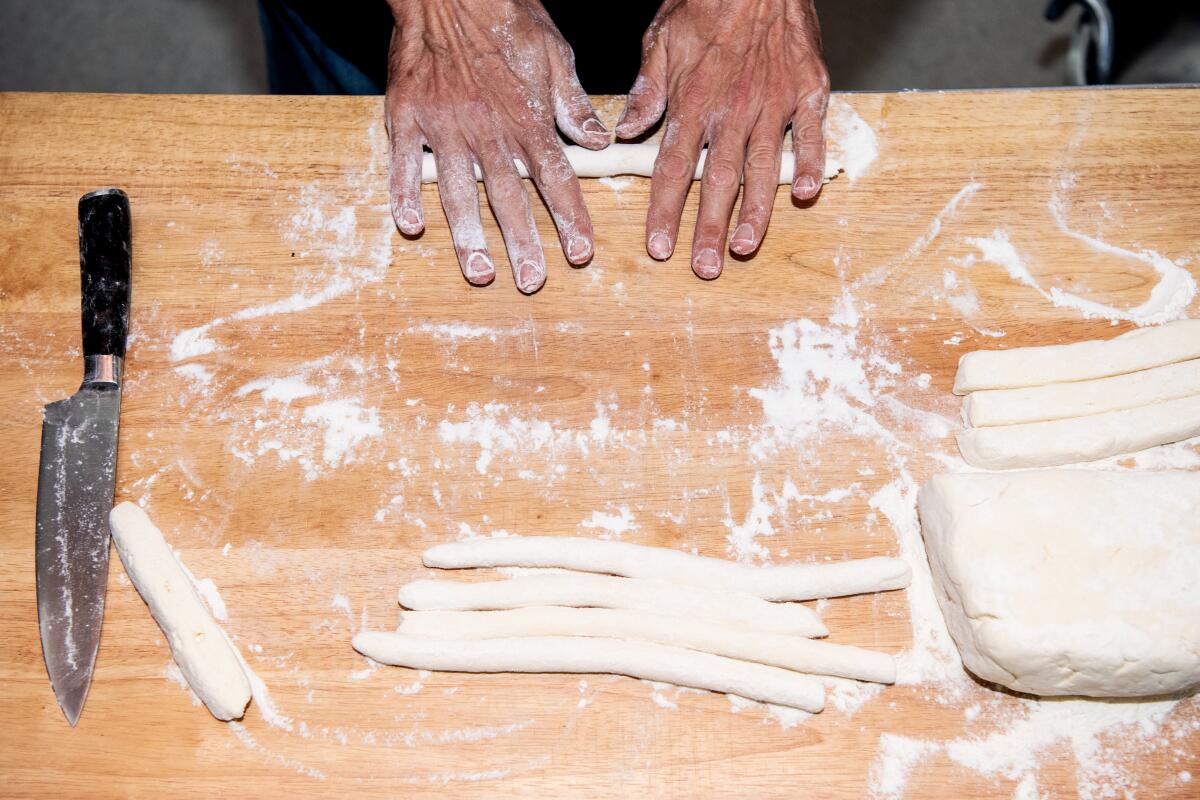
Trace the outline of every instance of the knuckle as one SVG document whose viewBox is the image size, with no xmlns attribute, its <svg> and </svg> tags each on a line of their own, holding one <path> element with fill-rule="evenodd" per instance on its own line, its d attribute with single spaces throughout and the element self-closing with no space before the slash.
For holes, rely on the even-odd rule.
<svg viewBox="0 0 1200 800">
<path fill-rule="evenodd" d="M 653 178 L 658 179 L 665 179 L 669 181 L 677 181 L 690 180 L 694 170 L 693 162 L 677 152 L 662 152 L 654 165 Z"/>
<path fill-rule="evenodd" d="M 777 146 L 761 143 L 751 144 L 748 150 L 746 159 L 747 171 L 756 173 L 777 171 L 780 158 L 780 151 Z"/>
<path fill-rule="evenodd" d="M 708 243 L 722 240 L 727 233 L 727 224 L 720 222 L 709 221 L 696 224 L 694 237 L 696 242 L 703 243 Z"/>
<path fill-rule="evenodd" d="M 732 162 L 724 158 L 710 158 L 706 163 L 702 182 L 702 186 L 719 189 L 727 189 L 736 185 L 739 177 L 737 168 Z"/>
</svg>

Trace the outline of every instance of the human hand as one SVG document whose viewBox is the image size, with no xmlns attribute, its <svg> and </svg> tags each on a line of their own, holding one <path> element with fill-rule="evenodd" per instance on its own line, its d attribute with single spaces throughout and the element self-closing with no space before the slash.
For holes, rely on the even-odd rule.
<svg viewBox="0 0 1200 800">
<path fill-rule="evenodd" d="M 756 251 L 765 235 L 777 191 L 783 136 L 790 122 L 796 162 L 791 194 L 798 200 L 809 200 L 818 194 L 824 177 L 825 148 L 823 122 L 830 89 L 813 0 L 666 0 L 643 38 L 642 66 L 615 131 L 620 138 L 638 137 L 667 111 L 664 136 L 654 170 L 646 227 L 648 253 L 659 261 L 670 257 L 675 249 L 680 218 L 702 146 L 709 145 L 692 248 L 692 270 L 703 279 L 717 278 L 723 269 L 725 242 L 733 206 L 744 176 L 743 200 L 729 249 L 742 256 Z"/>
<path fill-rule="evenodd" d="M 577 178 L 562 152 L 554 123 L 577 144 L 599 150 L 611 140 L 576 78 L 573 54 L 538 0 L 389 0 L 395 21 L 389 57 L 386 115 L 391 146 L 390 199 L 395 222 L 404 235 L 415 236 L 425 228 L 420 196 L 422 145 L 429 145 L 437 162 L 439 192 L 464 277 L 472 284 L 485 285 L 495 278 L 495 268 L 483 231 L 474 169 L 477 164 L 483 176 L 488 200 L 502 232 L 517 286 L 524 293 L 536 292 L 546 281 L 546 266 L 528 195 L 512 159 L 518 158 L 525 164 L 553 217 L 568 261 L 576 266 L 586 263 L 593 254 L 593 230 Z"/>
</svg>

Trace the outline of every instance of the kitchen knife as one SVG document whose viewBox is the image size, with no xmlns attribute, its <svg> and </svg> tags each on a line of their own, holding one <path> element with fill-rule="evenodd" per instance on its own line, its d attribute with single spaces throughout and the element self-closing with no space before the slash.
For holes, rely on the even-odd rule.
<svg viewBox="0 0 1200 800">
<path fill-rule="evenodd" d="M 44 406 L 36 523 L 36 574 L 39 620 L 43 655 L 56 698 L 69 723 L 74 727 L 82 710 L 91 680 L 101 633 L 109 556 L 109 518 L 114 492 L 122 364 L 125 355 L 130 303 L 131 261 L 131 225 L 129 200 L 122 190 L 108 187 L 86 194 L 78 201 L 84 369 L 83 384 L 72 397 Z"/>
</svg>

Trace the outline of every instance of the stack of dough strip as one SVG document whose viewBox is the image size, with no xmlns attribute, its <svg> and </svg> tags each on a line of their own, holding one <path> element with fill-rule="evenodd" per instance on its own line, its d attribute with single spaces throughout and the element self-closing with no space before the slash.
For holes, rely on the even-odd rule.
<svg viewBox="0 0 1200 800">
<path fill-rule="evenodd" d="M 895 662 L 889 654 L 811 639 L 829 633 L 817 615 L 797 601 L 906 588 L 912 573 L 901 559 L 881 557 L 833 563 L 758 568 L 663 548 L 621 542 L 562 537 L 505 537 L 440 544 L 423 553 L 425 566 L 447 569 L 502 567 L 558 569 L 489 582 L 415 581 L 400 588 L 399 603 L 407 609 L 396 632 L 360 632 L 352 643 L 359 652 L 379 662 L 419 669 L 474 672 L 611 673 L 743 696 L 755 700 L 817 712 L 824 707 L 824 685 L 815 675 L 884 683 L 895 681 Z"/>
<path fill-rule="evenodd" d="M 960 360 L 954 391 L 964 396 L 963 417 L 969 427 L 958 436 L 959 449 L 969 465 L 989 469 L 1059 466 L 1130 453 L 1200 435 L 1200 320 L 1184 320 L 1156 327 L 1139 329 L 1112 339 L 1053 346 L 970 352 Z"/>
</svg>

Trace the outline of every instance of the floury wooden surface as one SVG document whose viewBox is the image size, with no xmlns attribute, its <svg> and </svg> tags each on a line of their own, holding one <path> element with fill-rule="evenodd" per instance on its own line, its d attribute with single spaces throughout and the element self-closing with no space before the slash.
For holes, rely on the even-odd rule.
<svg viewBox="0 0 1200 800">
<path fill-rule="evenodd" d="M 1034 281 L 1122 309 L 1140 305 L 1160 278 L 1148 261 L 1097 248 L 1071 231 L 1131 252 L 1149 248 L 1200 273 L 1200 90 L 864 95 L 842 97 L 878 135 L 879 156 L 855 182 L 839 176 L 809 208 L 794 208 L 783 186 L 766 243 L 754 259 L 729 261 L 722 279 L 704 284 L 689 273 L 686 244 L 664 265 L 643 254 L 648 181 L 584 182 L 597 233 L 597 258 L 584 270 L 566 266 L 543 208 L 537 212 L 552 264 L 545 291 L 522 298 L 505 272 L 486 290 L 462 281 L 432 186 L 424 191 L 429 231 L 411 242 L 394 233 L 386 207 L 386 149 L 379 100 L 45 95 L 0 96 L 0 339 L 5 351 L 0 487 L 0 766 L 6 795 L 210 796 L 215 792 L 288 795 L 649 796 L 859 797 L 905 786 L 908 797 L 1012 797 L 1026 762 L 985 773 L 954 763 L 942 743 L 1006 733 L 1025 750 L 1010 720 L 1031 713 L 1020 699 L 937 674 L 943 653 L 919 623 L 914 636 L 905 592 L 831 601 L 823 612 L 835 642 L 924 653 L 904 667 L 924 683 L 885 689 L 853 711 L 830 708 L 788 729 L 759 706 L 735 711 L 727 699 L 606 676 L 471 676 L 370 668 L 348 645 L 353 631 L 396 624 L 395 588 L 422 575 L 419 550 L 469 531 L 595 535 L 624 527 L 623 539 L 729 555 L 761 548 L 775 560 L 895 554 L 913 543 L 907 489 L 953 461 L 958 401 L 949 394 L 957 357 L 968 349 L 1107 337 L 1129 326 L 1084 319 L 982 257 L 1006 236 Z M 41 404 L 73 392 L 80 374 L 75 202 L 81 193 L 108 184 L 126 188 L 134 209 L 134 318 L 120 448 L 118 499 L 142 500 L 195 574 L 220 586 L 231 632 L 278 708 L 268 721 L 256 701 L 239 728 L 216 722 L 165 676 L 170 651 L 113 554 L 105 630 L 90 698 L 77 730 L 67 728 L 46 678 L 38 641 L 32 547 Z M 1105 784 L 1157 798 L 1190 796 L 1200 769 L 1195 699 L 1182 702 L 1149 727 L 1111 728 L 1080 767 L 1066 738 L 1032 756 L 1038 789 L 1054 797 L 1099 796 Z M 690 241 L 695 191 L 685 213 L 683 242 Z M 904 747 L 885 732 L 930 742 Z"/>
</svg>

